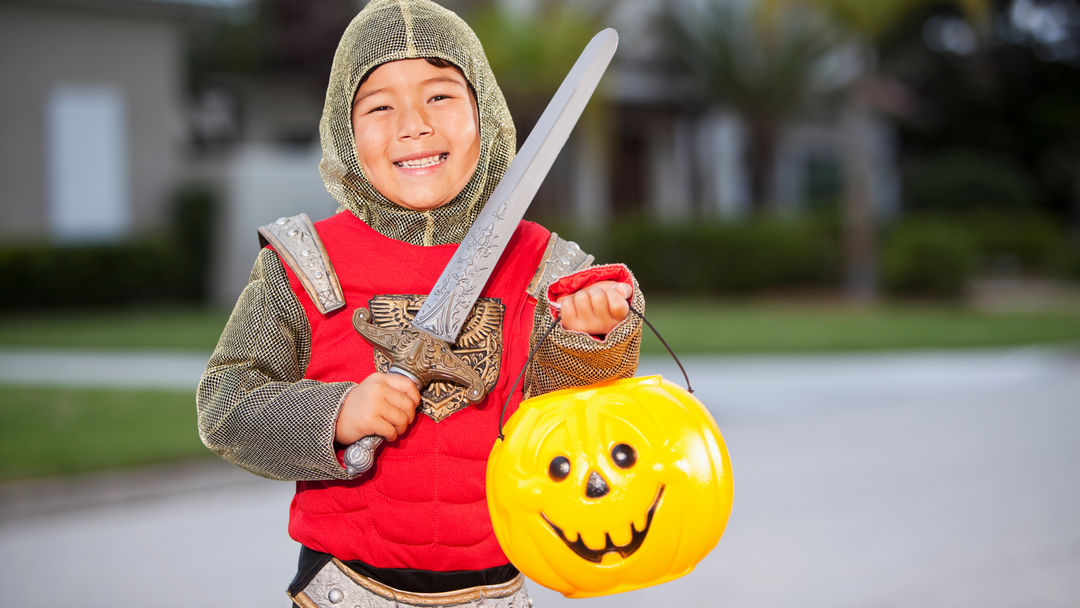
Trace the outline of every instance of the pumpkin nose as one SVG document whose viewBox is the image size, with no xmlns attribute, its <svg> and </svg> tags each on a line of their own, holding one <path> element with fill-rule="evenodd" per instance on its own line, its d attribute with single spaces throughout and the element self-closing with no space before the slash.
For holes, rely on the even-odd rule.
<svg viewBox="0 0 1080 608">
<path fill-rule="evenodd" d="M 588 498 L 597 499 L 602 497 L 609 493 L 609 488 L 606 481 L 596 471 L 592 471 L 587 483 L 586 491 L 586 495 Z"/>
</svg>

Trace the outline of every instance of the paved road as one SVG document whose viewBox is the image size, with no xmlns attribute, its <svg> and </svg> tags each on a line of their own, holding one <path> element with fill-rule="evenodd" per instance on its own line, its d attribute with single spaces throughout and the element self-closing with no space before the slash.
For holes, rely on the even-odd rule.
<svg viewBox="0 0 1080 608">
<path fill-rule="evenodd" d="M 936 354 L 734 358 L 694 358 L 687 362 L 697 393 L 715 414 L 731 450 L 736 487 L 735 510 L 720 545 L 689 576 L 656 588 L 583 602 L 596 608 L 651 608 L 659 604 L 743 607 L 1077 607 L 1080 598 L 1080 355 L 1069 351 L 1023 350 Z M 261 480 L 212 461 L 136 473 L 0 488 L 0 586 L 12 606 L 285 606 L 281 590 L 291 574 L 297 548 L 284 534 L 291 485 Z M 533 586 L 538 608 L 569 605 L 570 600 Z M 677 370 L 659 358 L 644 363 L 642 373 L 658 370 L 675 379 Z"/>
</svg>

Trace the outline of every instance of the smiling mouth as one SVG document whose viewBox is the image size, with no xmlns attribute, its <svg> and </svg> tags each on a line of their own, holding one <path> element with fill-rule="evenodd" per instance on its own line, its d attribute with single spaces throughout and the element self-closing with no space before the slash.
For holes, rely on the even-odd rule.
<svg viewBox="0 0 1080 608">
<path fill-rule="evenodd" d="M 418 159 L 403 161 L 396 161 L 392 164 L 400 168 L 411 169 L 418 169 L 430 167 L 440 164 L 446 161 L 449 153 L 442 153 Z"/>
<path fill-rule="evenodd" d="M 594 563 L 600 563 L 604 554 L 611 553 L 617 553 L 623 558 L 627 558 L 641 546 L 650 528 L 652 520 L 663 493 L 665 486 L 661 485 L 655 498 L 648 511 L 644 530 L 638 531 L 631 522 L 632 538 L 628 544 L 620 546 L 614 544 L 609 533 L 605 533 L 605 547 L 598 550 L 591 549 L 585 545 L 579 532 L 577 539 L 572 542 L 566 537 L 562 529 L 550 521 L 544 513 L 540 513 L 544 520 L 565 544 L 581 558 Z"/>
</svg>

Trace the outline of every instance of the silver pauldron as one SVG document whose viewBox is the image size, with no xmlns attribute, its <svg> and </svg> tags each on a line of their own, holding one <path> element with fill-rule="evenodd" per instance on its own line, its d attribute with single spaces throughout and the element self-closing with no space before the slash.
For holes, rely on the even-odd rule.
<svg viewBox="0 0 1080 608">
<path fill-rule="evenodd" d="M 534 276 L 527 289 L 527 293 L 538 300 L 542 300 L 544 292 L 548 285 L 561 278 L 590 266 L 594 260 L 593 256 L 585 253 L 575 242 L 562 239 L 556 233 L 552 233 L 541 262 Z"/>
<path fill-rule="evenodd" d="M 276 222 L 258 228 L 261 246 L 272 245 L 288 266 L 300 280 L 309 296 L 322 315 L 343 308 L 346 304 L 341 287 L 326 250 L 310 218 L 304 213 L 295 216 L 279 218 Z"/>
</svg>

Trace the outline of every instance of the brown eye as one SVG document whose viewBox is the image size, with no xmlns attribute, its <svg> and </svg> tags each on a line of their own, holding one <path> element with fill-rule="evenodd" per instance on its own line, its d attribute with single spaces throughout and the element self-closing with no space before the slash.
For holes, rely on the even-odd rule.
<svg viewBox="0 0 1080 608">
<path fill-rule="evenodd" d="M 627 469 L 631 467 L 636 463 L 637 457 L 634 448 L 626 444 L 618 444 L 612 448 L 611 455 L 613 463 L 620 468 Z"/>
<path fill-rule="evenodd" d="M 571 469 L 570 462 L 566 457 L 561 456 L 557 456 L 550 463 L 548 471 L 550 477 L 556 481 L 563 481 L 569 474 Z"/>
</svg>

